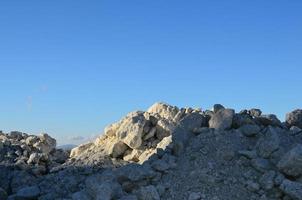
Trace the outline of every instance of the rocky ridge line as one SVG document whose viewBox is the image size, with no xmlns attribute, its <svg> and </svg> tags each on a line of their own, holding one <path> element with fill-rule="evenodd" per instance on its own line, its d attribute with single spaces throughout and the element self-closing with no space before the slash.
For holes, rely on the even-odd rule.
<svg viewBox="0 0 302 200">
<path fill-rule="evenodd" d="M 105 200 L 116 199 L 127 200 L 187 199 L 191 200 L 206 199 L 245 199 L 302 200 L 302 110 L 296 110 L 286 115 L 286 121 L 282 123 L 274 114 L 263 115 L 260 109 L 244 110 L 238 113 L 219 104 L 215 104 L 212 111 L 188 108 L 179 108 L 163 103 L 156 103 L 145 112 L 138 111 L 130 113 L 118 122 L 106 127 L 103 135 L 98 138 L 93 142 L 81 145 L 73 149 L 68 157 L 66 151 L 55 149 L 55 140 L 46 135 L 35 136 L 14 132 L 10 134 L 0 134 L 0 199 L 37 199 L 41 200 L 52 199 L 100 199 Z"/>
</svg>

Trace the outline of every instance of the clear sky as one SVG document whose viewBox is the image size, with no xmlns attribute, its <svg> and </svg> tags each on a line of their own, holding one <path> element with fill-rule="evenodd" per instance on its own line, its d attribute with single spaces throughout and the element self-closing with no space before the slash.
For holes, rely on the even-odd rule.
<svg viewBox="0 0 302 200">
<path fill-rule="evenodd" d="M 0 2 L 0 128 L 5 131 L 18 130 L 30 133 L 46 132 L 58 139 L 60 144 L 67 143 L 79 143 L 83 139 L 102 132 L 104 126 L 119 119 L 130 111 L 147 108 L 156 101 L 162 101 L 175 105 L 209 108 L 215 103 L 221 103 L 238 111 L 243 108 L 259 107 L 266 113 L 275 113 L 283 120 L 286 112 L 302 106 L 302 0 L 227 0 L 192 0 L 188 1 L 172 0 L 76 0 L 53 0 L 49 1 L 33 0 L 10 0 Z"/>
</svg>

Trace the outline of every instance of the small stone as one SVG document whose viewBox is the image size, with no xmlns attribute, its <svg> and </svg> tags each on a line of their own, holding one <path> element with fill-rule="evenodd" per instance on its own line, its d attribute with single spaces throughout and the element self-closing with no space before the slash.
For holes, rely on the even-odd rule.
<svg viewBox="0 0 302 200">
<path fill-rule="evenodd" d="M 257 159 L 252 159 L 251 163 L 253 167 L 257 170 L 261 172 L 264 172 L 270 169 L 271 169 L 271 165 L 267 159 L 259 158 L 255 158 Z"/>
<path fill-rule="evenodd" d="M 201 200 L 202 196 L 200 192 L 191 192 L 189 195 L 189 196 L 188 200 Z"/>
<path fill-rule="evenodd" d="M 248 113 L 252 116 L 255 117 L 257 117 L 261 116 L 262 112 L 260 109 L 256 109 L 254 108 L 250 110 L 249 111 Z"/>
<path fill-rule="evenodd" d="M 149 185 L 149 186 L 142 187 L 138 190 L 137 195 L 138 199 L 141 200 L 160 200 L 160 196 L 157 191 L 157 190 L 153 185 Z"/>
<path fill-rule="evenodd" d="M 247 181 L 246 186 L 249 191 L 254 192 L 258 191 L 260 189 L 260 185 L 258 183 L 251 181 Z"/>
<path fill-rule="evenodd" d="M 252 150 L 251 151 L 249 150 L 240 150 L 242 151 L 238 151 L 238 155 L 239 154 L 249 159 L 253 159 L 257 157 L 257 155 L 256 151 Z"/>
</svg>

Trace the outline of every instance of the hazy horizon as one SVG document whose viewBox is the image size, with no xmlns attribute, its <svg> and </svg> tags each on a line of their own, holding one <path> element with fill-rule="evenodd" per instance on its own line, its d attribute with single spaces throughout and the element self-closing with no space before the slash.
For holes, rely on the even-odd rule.
<svg viewBox="0 0 302 200">
<path fill-rule="evenodd" d="M 0 129 L 7 132 L 14 130 L 35 134 L 46 132 L 57 139 L 59 144 L 80 143 L 101 133 L 105 126 L 118 120 L 132 110 L 145 110 L 154 103 L 160 101 L 181 107 L 187 106 L 208 109 L 215 103 L 220 103 L 237 111 L 246 108 L 260 108 L 263 112 L 276 114 L 283 121 L 286 113 L 296 108 L 302 108 L 301 78 L 302 70 L 302 11 L 302 1 L 259 1 L 208 1 L 128 1 L 61 1 L 0 1 L 0 99 Z"/>
</svg>

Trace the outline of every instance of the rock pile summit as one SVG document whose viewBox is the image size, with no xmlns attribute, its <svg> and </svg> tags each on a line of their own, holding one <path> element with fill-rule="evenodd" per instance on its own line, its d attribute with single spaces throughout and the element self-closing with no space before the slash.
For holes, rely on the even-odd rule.
<svg viewBox="0 0 302 200">
<path fill-rule="evenodd" d="M 205 110 L 189 108 L 180 108 L 163 103 L 155 103 L 146 111 L 139 111 L 131 112 L 119 121 L 106 127 L 103 134 L 94 141 L 83 144 L 69 151 L 56 148 L 56 140 L 45 134 L 38 136 L 30 135 L 20 132 L 0 133 L 0 200 L 161 200 L 235 200 L 302 200 L 302 110 L 298 109 L 286 114 L 286 122 L 282 122 L 273 114 L 262 114 L 260 109 L 243 110 L 238 113 L 219 104 L 214 105 L 212 110 Z"/>
</svg>

